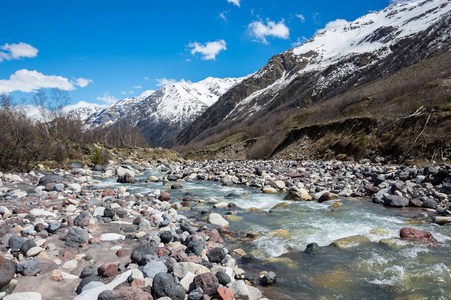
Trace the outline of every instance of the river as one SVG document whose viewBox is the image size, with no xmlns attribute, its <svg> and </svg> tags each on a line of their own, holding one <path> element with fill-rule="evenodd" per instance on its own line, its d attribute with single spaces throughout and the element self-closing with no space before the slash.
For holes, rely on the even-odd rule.
<svg viewBox="0 0 451 300">
<path fill-rule="evenodd" d="M 226 217 L 230 223 L 229 230 L 242 233 L 255 232 L 259 235 L 254 239 L 244 238 L 244 233 L 225 240 L 232 249 L 240 248 L 258 258 L 251 261 L 238 260 L 239 265 L 256 276 L 261 271 L 274 271 L 278 277 L 277 285 L 263 288 L 264 293 L 271 299 L 451 299 L 451 293 L 451 226 L 438 226 L 428 221 L 421 221 L 415 217 L 424 212 L 420 209 L 395 209 L 372 203 L 370 198 L 344 198 L 334 201 L 321 203 L 313 202 L 291 202 L 287 208 L 272 210 L 270 209 L 281 202 L 285 194 L 264 194 L 258 189 L 238 185 L 225 187 L 218 182 L 200 181 L 181 182 L 184 188 L 170 191 L 172 202 L 181 201 L 187 195 L 199 201 L 192 209 L 179 212 L 202 219 L 202 211 L 216 211 Z M 404 227 L 411 227 L 431 232 L 438 241 L 438 245 L 425 245 L 408 242 L 399 239 L 399 230 Z M 170 186 L 160 183 L 140 183 L 126 186 L 130 193 L 151 193 L 157 189 L 164 190 Z M 214 209 L 213 204 L 220 201 L 232 202 L 242 209 Z M 94 181 L 94 186 L 117 188 L 120 184 L 116 183 L 112 180 Z M 305 253 L 306 246 L 311 243 L 316 243 L 321 247 L 313 253 Z M 162 175 L 157 171 L 143 173 L 138 179 L 142 180 L 153 174 Z M 342 240 L 334 245 L 334 241 L 355 236 L 361 237 Z"/>
</svg>

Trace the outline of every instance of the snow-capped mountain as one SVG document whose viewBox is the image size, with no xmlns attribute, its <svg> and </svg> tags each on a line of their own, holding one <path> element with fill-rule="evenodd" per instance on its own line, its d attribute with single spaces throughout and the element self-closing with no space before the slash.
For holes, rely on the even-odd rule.
<svg viewBox="0 0 451 300">
<path fill-rule="evenodd" d="M 339 20 L 330 23 L 315 36 L 298 47 L 272 57 L 266 66 L 248 77 L 225 94 L 198 119 L 182 131 L 176 143 L 185 144 L 193 140 L 201 140 L 213 134 L 240 123 L 244 126 L 270 113 L 309 105 L 315 102 L 322 101 L 353 88 L 394 72 L 440 53 L 451 49 L 451 0 L 419 0 L 393 4 L 381 11 L 371 13 L 351 22 Z"/>
<path fill-rule="evenodd" d="M 109 106 L 85 106 L 81 105 L 77 108 L 73 109 L 69 109 L 73 115 L 77 115 L 89 125 L 94 126 L 113 126 L 119 124 L 126 124 L 134 127 L 139 126 L 147 139 L 155 146 L 164 144 L 175 137 L 185 126 L 189 124 L 206 110 L 210 106 L 214 104 L 218 99 L 222 95 L 233 86 L 242 81 L 245 78 L 227 78 L 221 79 L 209 77 L 201 81 L 193 83 L 183 80 L 179 82 L 163 86 L 159 89 L 151 94 L 138 97 L 131 97 L 120 100 Z"/>
<path fill-rule="evenodd" d="M 91 116 L 97 114 L 103 110 L 108 106 L 106 105 L 101 105 L 93 103 L 89 103 L 84 101 L 81 101 L 77 103 L 77 104 L 65 106 L 63 109 L 63 113 L 77 118 L 84 122 Z"/>
</svg>

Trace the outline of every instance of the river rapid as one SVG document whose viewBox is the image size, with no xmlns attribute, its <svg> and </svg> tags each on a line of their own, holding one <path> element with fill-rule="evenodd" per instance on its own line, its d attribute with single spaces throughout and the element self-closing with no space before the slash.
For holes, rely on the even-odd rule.
<svg viewBox="0 0 451 300">
<path fill-rule="evenodd" d="M 179 182 L 184 188 L 170 191 L 171 203 L 180 202 L 187 196 L 193 198 L 195 204 L 186 208 L 179 213 L 198 219 L 206 218 L 205 212 L 219 212 L 230 222 L 229 230 L 239 233 L 225 240 L 231 250 L 239 248 L 253 255 L 255 259 L 237 261 L 246 271 L 257 276 L 262 271 L 275 271 L 278 281 L 274 286 L 261 288 L 269 299 L 451 299 L 451 293 L 451 227 L 436 225 L 427 220 L 421 220 L 416 217 L 424 212 L 419 208 L 390 208 L 374 203 L 368 198 L 356 198 L 348 197 L 322 203 L 313 201 L 301 202 L 290 202 L 286 208 L 271 209 L 282 201 L 286 193 L 265 194 L 259 189 L 242 185 L 222 186 L 220 182 L 195 180 Z M 171 184 L 159 182 L 144 182 L 149 175 L 161 175 L 159 170 L 143 172 L 136 184 L 126 186 L 128 192 L 146 194 L 168 189 Z M 402 227 L 411 227 L 431 232 L 438 241 L 436 245 L 416 244 L 398 239 Z M 93 187 L 106 187 L 117 188 L 120 184 L 111 179 L 93 181 Z M 235 203 L 237 208 L 215 209 L 213 205 L 222 201 Z M 319 247 L 311 253 L 303 252 L 309 243 L 317 243 Z"/>
</svg>

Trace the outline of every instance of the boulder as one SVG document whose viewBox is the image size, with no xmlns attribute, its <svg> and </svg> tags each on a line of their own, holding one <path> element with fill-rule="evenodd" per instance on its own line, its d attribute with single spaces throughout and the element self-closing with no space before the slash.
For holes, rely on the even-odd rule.
<svg viewBox="0 0 451 300">
<path fill-rule="evenodd" d="M 11 261 L 7 260 L 2 256 L 0 256 L 0 288 L 4 287 L 5 286 L 10 283 L 15 274 L 15 267 Z"/>
<path fill-rule="evenodd" d="M 167 273 L 168 270 L 166 266 L 163 262 L 159 261 L 150 261 L 143 267 L 142 271 L 145 277 L 152 278 L 154 278 L 156 274 L 161 273 L 159 272 Z"/>
<path fill-rule="evenodd" d="M 61 176 L 57 175 L 47 175 L 41 178 L 40 179 L 38 185 L 41 186 L 45 186 L 50 183 L 63 183 L 67 180 Z"/>
<path fill-rule="evenodd" d="M 219 283 L 215 275 L 211 272 L 208 272 L 195 276 L 193 282 L 196 288 L 199 287 L 203 290 L 205 294 L 209 296 L 213 296 L 219 286 Z"/>
<path fill-rule="evenodd" d="M 78 227 L 71 227 L 68 231 L 66 238 L 65 245 L 69 247 L 78 247 L 82 244 L 88 243 L 89 237 L 89 236 L 88 232 Z"/>
<path fill-rule="evenodd" d="M 127 183 L 131 184 L 136 183 L 136 179 L 131 174 L 127 173 L 126 174 L 118 177 L 117 182 L 120 183 Z"/>
<path fill-rule="evenodd" d="M 216 213 L 211 213 L 208 217 L 207 222 L 208 220 L 208 223 L 222 226 L 226 228 L 230 227 L 229 226 L 229 222 L 223 218 L 220 214 Z"/>
<path fill-rule="evenodd" d="M 145 292 L 141 289 L 137 287 L 124 287 L 118 290 L 108 290 L 104 291 L 99 294 L 97 299 L 100 300 L 133 300 L 137 299 L 142 300 L 153 300 L 153 298 L 150 294 Z"/>
<path fill-rule="evenodd" d="M 394 207 L 405 207 L 409 205 L 409 201 L 407 198 L 400 196 L 396 195 L 392 195 L 386 194 L 385 197 L 384 201 L 384 205 Z"/>
<path fill-rule="evenodd" d="M 312 198 L 308 193 L 308 191 L 302 188 L 298 188 L 294 186 L 288 190 L 288 191 L 286 196 L 285 196 L 284 200 L 299 201 L 308 201 L 312 200 Z"/>
<path fill-rule="evenodd" d="M 261 278 L 261 282 L 263 286 L 266 286 L 274 284 L 276 281 L 276 274 L 273 272 L 271 271 L 267 273 Z"/>
<path fill-rule="evenodd" d="M 179 285 L 177 285 L 174 278 L 171 274 L 162 272 L 155 275 L 152 286 L 152 292 L 153 296 L 157 299 L 163 297 L 168 297 L 172 300 L 184 300 L 185 296 L 185 291 L 183 287 Z"/>
<path fill-rule="evenodd" d="M 436 243 L 437 241 L 432 235 L 430 232 L 425 231 L 412 228 L 402 228 L 400 231 L 400 235 L 401 239 L 403 239 L 415 242 L 424 243 Z"/>
<path fill-rule="evenodd" d="M 136 172 L 131 166 L 125 165 L 121 165 L 116 168 L 116 173 L 119 177 L 123 176 L 127 174 L 131 175 L 131 177 L 135 177 L 136 176 Z"/>
</svg>

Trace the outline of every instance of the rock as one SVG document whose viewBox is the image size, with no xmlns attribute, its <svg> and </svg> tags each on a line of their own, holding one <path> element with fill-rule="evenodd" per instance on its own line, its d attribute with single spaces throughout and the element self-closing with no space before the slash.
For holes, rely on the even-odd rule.
<svg viewBox="0 0 451 300">
<path fill-rule="evenodd" d="M 30 249 L 26 252 L 26 256 L 28 257 L 32 257 L 36 256 L 44 250 L 43 248 L 39 247 L 34 247 Z"/>
<path fill-rule="evenodd" d="M 151 182 L 156 182 L 160 181 L 158 177 L 154 176 L 150 176 L 146 179 Z"/>
<path fill-rule="evenodd" d="M 79 227 L 84 228 L 88 226 L 89 224 L 90 216 L 88 212 L 83 211 L 75 218 L 74 223 L 74 225 Z"/>
<path fill-rule="evenodd" d="M 186 252 L 189 256 L 189 254 L 193 254 L 197 256 L 199 256 L 202 252 L 204 248 L 204 244 L 203 241 L 199 240 L 193 240 L 189 242 L 188 245 L 186 249 Z"/>
<path fill-rule="evenodd" d="M 63 281 L 62 272 L 61 270 L 56 269 L 54 270 L 50 273 L 50 275 L 52 280 L 54 281 L 61 282 Z"/>
<path fill-rule="evenodd" d="M 100 241 L 113 241 L 124 240 L 125 238 L 125 236 L 120 234 L 112 233 L 105 233 L 100 236 Z"/>
<path fill-rule="evenodd" d="M 318 199 L 318 203 L 322 203 L 326 201 L 334 200 L 338 199 L 338 195 L 335 194 L 327 191 L 321 195 Z"/>
<path fill-rule="evenodd" d="M 143 260 L 144 256 L 149 255 L 155 255 L 154 251 L 152 249 L 149 244 L 142 244 L 144 245 L 140 245 L 133 250 L 131 255 L 131 259 L 132 261 L 141 265 L 146 265 L 144 264 L 148 263 Z"/>
<path fill-rule="evenodd" d="M 278 192 L 278 190 L 272 187 L 265 187 L 262 189 L 263 193 L 270 194 L 277 194 Z"/>
<path fill-rule="evenodd" d="M 239 280 L 232 282 L 227 286 L 232 292 L 234 296 L 237 300 L 250 300 L 250 294 L 247 286 L 243 280 Z"/>
<path fill-rule="evenodd" d="M 71 259 L 73 260 L 69 260 L 64 263 L 62 267 L 65 269 L 67 269 L 71 270 L 76 269 L 78 265 L 78 261 L 75 259 Z"/>
<path fill-rule="evenodd" d="M 42 264 L 39 259 L 33 259 L 27 262 L 17 265 L 16 270 L 25 276 L 33 276 L 40 272 L 42 269 Z"/>
<path fill-rule="evenodd" d="M 60 220 L 56 220 L 58 221 L 55 221 L 49 224 L 49 225 L 46 230 L 47 232 L 52 233 L 56 233 L 59 229 L 60 227 L 61 229 L 62 222 Z"/>
<path fill-rule="evenodd" d="M 410 241 L 424 243 L 436 243 L 437 241 L 432 235 L 430 232 L 425 231 L 412 228 L 402 228 L 400 231 L 400 235 L 401 239 L 409 240 Z"/>
<path fill-rule="evenodd" d="M 68 163 L 67 167 L 72 169 L 83 168 L 83 163 L 79 161 L 72 161 Z"/>
<path fill-rule="evenodd" d="M 276 274 L 273 272 L 271 271 L 267 273 L 261 278 L 261 282 L 263 286 L 266 286 L 274 284 L 276 281 Z"/>
<path fill-rule="evenodd" d="M 2 256 L 0 256 L 0 288 L 2 288 L 10 283 L 15 274 L 15 267 L 11 261 L 7 260 Z"/>
<path fill-rule="evenodd" d="M 303 252 L 308 253 L 315 253 L 319 251 L 320 250 L 320 246 L 316 243 L 311 243 L 307 245 L 305 251 Z"/>
<path fill-rule="evenodd" d="M 225 286 L 231 282 L 231 279 L 229 275 L 223 271 L 219 271 L 215 273 L 215 275 L 218 280 L 219 284 Z"/>
<path fill-rule="evenodd" d="M 171 242 L 173 238 L 172 233 L 169 231 L 161 231 L 159 235 L 160 238 L 162 243 L 165 244 L 167 244 Z"/>
<path fill-rule="evenodd" d="M 145 292 L 141 289 L 137 287 L 125 287 L 118 290 L 113 290 L 115 291 L 108 290 L 104 291 L 99 294 L 97 299 L 100 300 L 139 300 L 153 300 L 153 298 L 150 294 Z"/>
<path fill-rule="evenodd" d="M 228 207 L 228 203 L 224 201 L 222 202 L 220 202 L 214 205 L 213 207 L 219 209 L 224 209 Z"/>
<path fill-rule="evenodd" d="M 126 165 L 121 165 L 116 168 L 116 172 L 117 176 L 125 176 L 127 174 L 131 175 L 133 177 L 137 176 L 136 175 L 136 171 L 130 166 Z"/>
<path fill-rule="evenodd" d="M 112 208 L 105 208 L 103 214 L 104 217 L 109 218 L 114 218 L 116 214 L 115 210 Z"/>
<path fill-rule="evenodd" d="M 190 272 L 196 275 L 203 274 L 201 273 L 209 272 L 209 269 L 199 264 L 198 264 L 191 262 L 177 262 L 173 267 L 173 272 L 174 276 L 180 279 L 185 278 L 186 274 Z"/>
<path fill-rule="evenodd" d="M 406 198 L 401 196 L 393 195 L 387 195 L 389 194 L 385 195 L 384 205 L 394 207 L 405 207 L 409 205 L 409 200 Z"/>
<path fill-rule="evenodd" d="M 346 249 L 358 246 L 363 243 L 371 242 L 367 238 L 363 236 L 358 235 L 356 236 L 352 236 L 343 238 L 332 242 L 332 246 L 333 245 L 341 249 Z"/>
<path fill-rule="evenodd" d="M 308 201 L 312 200 L 312 198 L 308 193 L 308 191 L 302 188 L 298 188 L 294 186 L 289 189 L 287 194 L 284 199 L 284 200 L 299 201 Z"/>
<path fill-rule="evenodd" d="M 57 175 L 47 175 L 43 177 L 39 180 L 38 186 L 45 186 L 49 184 L 50 183 L 63 183 L 66 181 L 65 178 L 62 177 Z"/>
<path fill-rule="evenodd" d="M 23 292 L 19 293 L 14 293 L 10 295 L 5 296 L 3 299 L 4 300 L 42 300 L 42 296 L 40 293 L 32 292 Z"/>
<path fill-rule="evenodd" d="M 283 209 L 288 209 L 290 206 L 290 204 L 286 202 L 282 202 L 277 204 L 271 208 L 271 212 L 272 210 Z"/>
<path fill-rule="evenodd" d="M 145 277 L 152 278 L 154 278 L 156 274 L 160 273 L 161 272 L 167 273 L 169 271 L 164 263 L 165 262 L 157 261 L 150 261 L 143 267 L 142 271 Z"/>
<path fill-rule="evenodd" d="M 438 216 L 434 216 L 433 218 L 433 222 L 440 225 L 444 225 L 450 223 L 451 223 L 451 217 Z"/>
<path fill-rule="evenodd" d="M 438 204 L 434 199 L 428 198 L 427 199 L 426 198 L 424 202 L 423 200 L 423 205 L 421 206 L 427 208 L 436 209 L 438 205 Z"/>
<path fill-rule="evenodd" d="M 202 300 L 204 299 L 203 294 L 203 290 L 201 288 L 197 288 L 195 289 L 189 293 L 188 298 L 188 300 Z"/>
<path fill-rule="evenodd" d="M 87 291 L 87 290 L 96 288 L 100 287 L 104 287 L 106 285 L 102 282 L 96 281 L 92 281 L 90 282 L 83 287 L 82 292 L 82 293 Z"/>
<path fill-rule="evenodd" d="M 232 300 L 234 299 L 234 295 L 232 291 L 230 289 L 220 286 L 222 287 L 218 287 L 218 288 L 216 291 L 215 298 L 219 300 Z"/>
<path fill-rule="evenodd" d="M 190 289 L 192 285 L 194 279 L 196 275 L 190 272 L 189 272 L 182 278 L 184 279 L 180 280 L 180 284 L 185 290 L 185 292 L 189 292 Z"/>
<path fill-rule="evenodd" d="M 78 296 L 73 299 L 75 300 L 86 300 L 97 299 L 99 294 L 102 292 L 106 290 L 112 290 L 117 286 L 125 282 L 130 275 L 131 274 L 131 270 L 125 272 L 120 274 L 114 278 L 112 282 L 103 286 L 96 287 L 83 292 L 83 293 Z M 98 281 L 101 279 L 99 277 L 95 276 L 92 277 L 97 277 L 97 280 L 95 279 L 90 281 Z M 77 293 L 79 293 L 80 292 L 82 288 L 78 289 L 78 286 L 77 289 Z M 84 280 L 90 277 L 85 277 L 82 281 Z M 88 281 L 85 285 L 89 283 Z"/>
<path fill-rule="evenodd" d="M 109 262 L 105 263 L 101 266 L 98 268 L 98 272 L 99 276 L 106 277 L 113 277 L 117 275 L 119 271 L 118 266 L 119 268 L 120 262 L 118 261 L 114 262 Z"/>
<path fill-rule="evenodd" d="M 208 272 L 195 276 L 193 282 L 196 287 L 200 287 L 205 292 L 203 293 L 209 296 L 213 296 L 215 294 L 216 290 L 219 286 L 219 283 L 215 275 L 212 272 Z"/>
<path fill-rule="evenodd" d="M 89 239 L 89 235 L 88 232 L 78 227 L 71 227 L 68 231 L 66 238 L 65 245 L 69 247 L 78 247 L 82 244 L 88 243 Z"/>
<path fill-rule="evenodd" d="M 22 237 L 18 235 L 14 235 L 10 237 L 8 242 L 9 248 L 14 249 L 20 249 L 25 242 L 25 239 Z"/>
<path fill-rule="evenodd" d="M 171 274 L 167 273 L 157 273 L 154 278 L 152 288 L 152 292 L 153 296 L 157 299 L 163 297 L 168 297 L 172 300 L 184 300 L 185 296 L 185 292 L 183 286 L 177 285 L 174 278 Z"/>
<path fill-rule="evenodd" d="M 165 201 L 165 202 L 169 201 L 171 197 L 170 198 L 170 194 L 164 191 L 162 192 L 161 193 L 159 199 L 161 201 Z"/>
<path fill-rule="evenodd" d="M 34 240 L 29 239 L 24 242 L 20 249 L 20 252 L 24 255 L 26 255 L 29 250 L 34 247 L 37 247 L 37 245 L 34 241 Z"/>
<path fill-rule="evenodd" d="M 35 209 L 37 208 L 30 210 L 30 214 L 37 217 L 37 216 L 41 216 L 50 217 L 56 218 L 58 216 L 54 213 L 49 211 L 47 211 L 43 209 Z"/>
<path fill-rule="evenodd" d="M 95 274 L 97 270 L 97 266 L 94 264 L 93 264 L 85 267 L 82 271 L 80 275 L 80 278 L 84 278 Z"/>
<path fill-rule="evenodd" d="M 211 249 L 207 254 L 207 256 L 210 262 L 215 263 L 221 263 L 221 261 L 225 258 L 226 254 L 223 248 L 218 247 Z"/>
<path fill-rule="evenodd" d="M 229 222 L 223 218 L 220 214 L 216 213 L 212 213 L 208 216 L 208 220 L 207 218 L 208 223 L 223 226 L 224 228 L 228 228 L 229 226 Z"/>
<path fill-rule="evenodd" d="M 81 294 L 82 290 L 84 287 L 85 286 L 91 282 L 96 281 L 100 282 L 101 280 L 102 279 L 98 276 L 92 275 L 87 277 L 86 277 L 82 279 L 82 280 L 79 284 L 76 290 L 77 294 Z"/>
<path fill-rule="evenodd" d="M 136 183 L 136 179 L 131 174 L 127 173 L 125 175 L 121 176 L 118 177 L 117 182 L 120 183 L 127 183 L 131 184 Z"/>
</svg>

